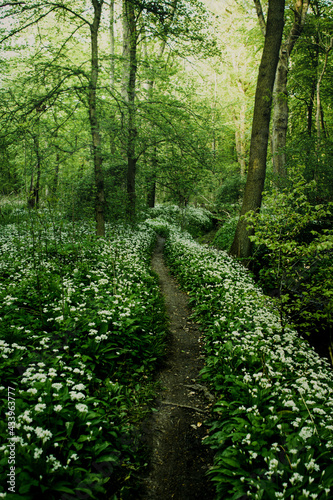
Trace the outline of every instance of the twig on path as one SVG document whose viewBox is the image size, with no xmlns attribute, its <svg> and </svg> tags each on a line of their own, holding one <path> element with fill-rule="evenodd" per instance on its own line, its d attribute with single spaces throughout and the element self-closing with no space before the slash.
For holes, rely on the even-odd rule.
<svg viewBox="0 0 333 500">
<path fill-rule="evenodd" d="M 171 402 L 162 401 L 161 404 L 174 406 L 184 408 L 193 410 L 200 413 L 205 413 L 205 411 L 200 409 L 199 408 L 187 405 L 179 404 Z"/>
<path fill-rule="evenodd" d="M 213 402 L 215 399 L 215 398 L 209 391 L 206 387 L 200 384 L 195 384 L 191 385 L 183 384 L 185 388 L 186 387 L 189 388 L 195 391 L 199 391 L 203 393 L 203 394 L 209 401 Z"/>
</svg>

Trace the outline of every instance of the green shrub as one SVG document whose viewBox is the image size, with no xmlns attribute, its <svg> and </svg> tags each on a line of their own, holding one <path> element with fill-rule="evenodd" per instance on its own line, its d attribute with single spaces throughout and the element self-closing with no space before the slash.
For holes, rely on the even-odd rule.
<svg viewBox="0 0 333 500">
<path fill-rule="evenodd" d="M 213 241 L 213 245 L 220 250 L 224 250 L 228 251 L 230 249 L 235 233 L 239 217 L 233 217 L 224 222 L 223 227 L 220 227 L 215 236 Z"/>
<path fill-rule="evenodd" d="M 185 208 L 181 208 L 175 205 L 159 205 L 147 211 L 150 218 L 161 218 L 170 223 L 178 225 L 183 229 L 189 232 L 192 236 L 197 237 L 208 232 L 212 229 L 213 225 L 212 221 L 213 215 L 206 209 L 189 206 Z"/>
<path fill-rule="evenodd" d="M 263 200 L 264 208 L 259 215 L 246 215 L 250 225 L 255 228 L 255 235 L 251 237 L 261 258 L 261 262 L 259 273 L 260 285 L 267 290 L 274 290 L 277 296 L 276 302 L 285 323 L 290 322 L 295 318 L 304 332 L 310 333 L 315 323 L 326 322 L 331 328 L 332 322 L 331 313 L 333 301 L 333 268 L 332 264 L 333 248 L 333 231 L 325 228 L 331 227 L 332 214 L 329 207 L 321 204 L 314 205 L 308 201 L 308 192 L 315 188 L 314 180 L 309 184 L 302 178 L 294 181 L 293 187 L 279 191 L 273 188 L 271 194 L 266 194 Z M 259 260 L 254 252 L 254 262 Z M 264 251 L 264 261 L 261 257 Z"/>
</svg>

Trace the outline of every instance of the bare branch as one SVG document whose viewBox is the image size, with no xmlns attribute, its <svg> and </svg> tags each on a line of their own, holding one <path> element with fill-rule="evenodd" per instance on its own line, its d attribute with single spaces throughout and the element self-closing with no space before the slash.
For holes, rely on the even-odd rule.
<svg viewBox="0 0 333 500">
<path fill-rule="evenodd" d="M 263 35 L 265 38 L 266 32 L 266 23 L 260 0 L 254 0 L 254 2 L 256 10 L 260 28 Z"/>
<path fill-rule="evenodd" d="M 1 43 L 10 38 L 21 32 L 32 25 L 37 23 L 42 19 L 48 15 L 53 11 L 56 9 L 52 8 L 46 13 L 41 15 L 37 18 L 21 27 L 14 30 L 10 32 L 10 33 L 0 40 L 0 44 Z"/>
</svg>

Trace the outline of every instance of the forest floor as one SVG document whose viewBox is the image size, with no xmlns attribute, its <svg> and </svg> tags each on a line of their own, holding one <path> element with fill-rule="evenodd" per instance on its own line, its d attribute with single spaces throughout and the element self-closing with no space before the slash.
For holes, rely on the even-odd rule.
<svg viewBox="0 0 333 500">
<path fill-rule="evenodd" d="M 148 446 L 150 467 L 148 475 L 143 480 L 143 492 L 140 496 L 141 500 L 211 500 L 215 498 L 214 488 L 206 475 L 208 468 L 212 465 L 213 457 L 211 450 L 201 442 L 208 432 L 205 422 L 209 417 L 213 398 L 207 389 L 199 380 L 199 373 L 205 364 L 200 345 L 201 336 L 197 325 L 190 317 L 187 294 L 180 290 L 176 282 L 171 276 L 163 261 L 163 250 L 164 240 L 159 237 L 156 249 L 152 259 L 152 267 L 159 276 L 161 290 L 164 297 L 169 322 L 170 340 L 165 364 L 157 376 L 161 389 L 155 403 L 155 411 L 143 425 L 144 440 Z"/>
</svg>

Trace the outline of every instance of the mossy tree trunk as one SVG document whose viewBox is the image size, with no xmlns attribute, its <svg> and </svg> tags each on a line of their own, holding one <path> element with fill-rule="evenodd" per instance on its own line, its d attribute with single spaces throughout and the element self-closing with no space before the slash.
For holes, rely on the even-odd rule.
<svg viewBox="0 0 333 500">
<path fill-rule="evenodd" d="M 253 231 L 247 229 L 247 222 L 241 217 L 250 211 L 257 212 L 261 206 L 262 194 L 264 186 L 266 170 L 266 163 L 272 100 L 272 96 L 282 37 L 284 22 L 284 12 L 285 0 L 269 0 L 265 40 L 259 71 L 256 90 L 254 112 L 252 126 L 250 153 L 248 172 L 241 212 L 241 216 L 237 226 L 235 237 L 230 250 L 231 255 L 244 259 L 248 259 L 251 254 L 251 244 L 250 237 Z"/>
</svg>

